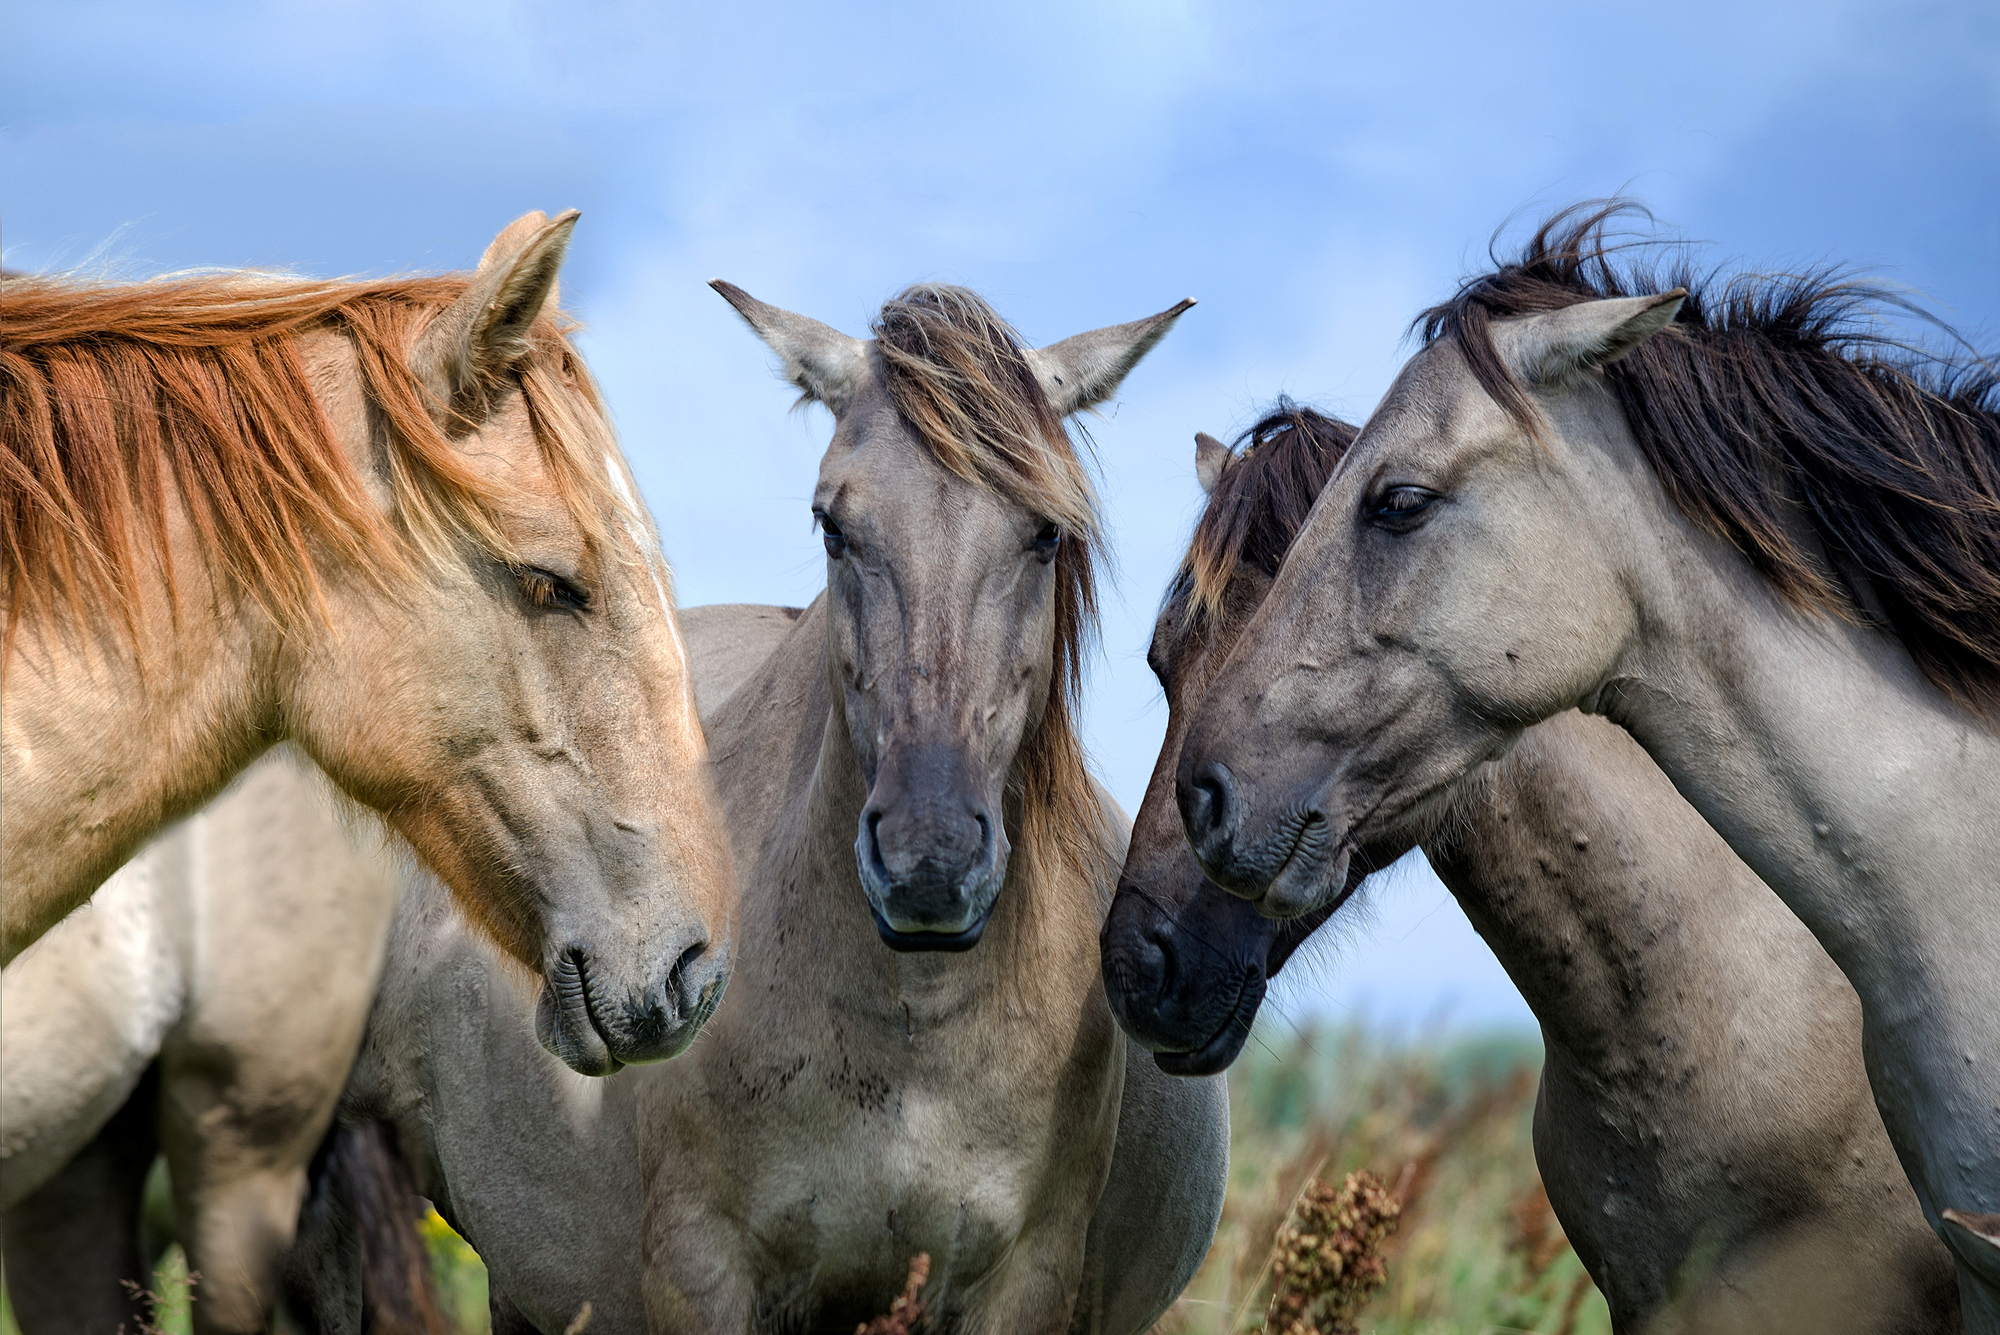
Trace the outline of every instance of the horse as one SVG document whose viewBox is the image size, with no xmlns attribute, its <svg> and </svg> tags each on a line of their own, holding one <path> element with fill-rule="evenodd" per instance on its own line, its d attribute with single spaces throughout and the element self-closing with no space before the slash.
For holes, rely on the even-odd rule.
<svg viewBox="0 0 2000 1335">
<path fill-rule="evenodd" d="M 173 1189 L 178 1238 L 201 1283 L 193 1319 L 201 1332 L 265 1331 L 278 1295 L 280 1254 L 292 1236 L 311 1158 L 328 1128 L 374 997 L 405 862 L 370 820 L 355 816 L 289 742 L 262 756 L 200 813 L 169 828 L 0 974 L 0 1188 L 11 1304 L 24 1334 L 141 1328 L 151 1315 L 121 1281 L 144 1281 L 153 1269 L 139 1230 L 141 1194 L 157 1152 L 164 1152 Z"/>
<path fill-rule="evenodd" d="M 1669 1312 L 1702 1329 L 1927 1333 L 1960 1328 L 1952 1256 L 1930 1232 L 1875 1111 L 1861 1057 L 1859 1000 L 1813 937 L 1684 801 L 1635 742 L 1611 723 L 1568 711 L 1528 729 L 1506 757 L 1468 770 L 1420 836 L 1427 857 L 1516 984 L 1541 1026 L 1545 1055 L 1534 1125 L 1535 1154 L 1556 1216 L 1608 1303 L 1617 1332 L 1654 1331 Z M 1167 737 L 1140 811 L 1102 943 L 1108 997 L 1123 1026 L 1169 1072 L 1216 1071 L 1236 1058 L 1272 978 L 1309 935 L 1335 916 L 1336 903 L 1291 920 L 1269 919 L 1208 883 L 1186 845 L 1173 795 L 1178 753 L 1192 711 L 1270 585 L 1317 496 L 1355 434 L 1353 426 L 1286 402 L 1229 446 L 1199 435 L 1196 466 L 1209 500 L 1158 616 L 1148 657 L 1170 701 Z M 1402 841 L 1361 850 L 1340 902 L 1361 892 L 1364 873 L 1405 853 Z"/>
<path fill-rule="evenodd" d="M 1927 1219 L 1955 1255 L 1968 1330 L 2000 1333 L 2000 733 L 2000 399 L 1991 367 L 1901 351 L 1875 332 L 1884 294 L 1832 272 L 1785 278 L 1655 274 L 1612 234 L 1621 204 L 1567 210 L 1540 228 L 1525 250 L 1419 318 L 1425 338 L 1332 476 L 1272 586 L 1190 721 L 1177 766 L 1177 799 L 1191 846 L 1209 877 L 1275 916 L 1297 915 L 1339 893 L 1353 849 L 1412 821 L 1470 767 L 1505 753 L 1527 727 L 1572 707 L 1606 717 L 1631 733 L 1700 813 L 1809 928 L 1860 995 L 1870 1087 Z"/>
<path fill-rule="evenodd" d="M 980 298 L 958 288 L 918 287 L 889 302 L 865 342 L 717 284 L 805 393 L 836 414 L 813 505 L 827 552 L 828 590 L 805 609 L 691 608 L 684 624 L 744 891 L 735 980 L 700 1042 L 676 1062 L 581 1087 L 528 1042 L 523 1004 L 436 894 L 409 896 L 341 1121 L 387 1120 L 421 1190 L 488 1262 L 496 1332 L 561 1331 L 588 1300 L 593 1331 L 847 1331 L 888 1309 L 918 1254 L 932 1257 L 923 1299 L 935 1330 L 1145 1331 L 1198 1267 L 1218 1222 L 1227 1164 L 1227 1097 L 1220 1079 L 1169 1079 L 1119 1034 L 1102 994 L 1095 941 L 1123 850 L 1123 818 L 1085 769 L 1072 716 L 1092 601 L 1096 505 L 1062 419 L 1105 399 L 1186 307 L 1029 351 Z M 330 1223 L 317 1254 L 347 1248 L 345 1264 L 311 1263 L 340 1312 L 324 1329 L 354 1328 L 357 1252 Z M 335 1175 L 327 1200 L 369 1196 L 377 1187 Z"/>
<path fill-rule="evenodd" d="M 290 738 L 353 799 L 382 813 L 508 955 L 542 974 L 541 1035 L 574 1068 L 592 1074 L 677 1053 L 716 1002 L 725 976 L 731 878 L 659 549 L 589 376 L 554 314 L 558 271 L 578 217 L 530 214 L 500 233 L 473 275 L 331 283 L 238 274 L 115 285 L 36 276 L 5 279 L 0 432 L 0 598 L 4 598 L 0 875 L 7 887 L 0 958 L 8 961 L 88 896 L 158 828 L 202 806 L 271 744 Z"/>
</svg>

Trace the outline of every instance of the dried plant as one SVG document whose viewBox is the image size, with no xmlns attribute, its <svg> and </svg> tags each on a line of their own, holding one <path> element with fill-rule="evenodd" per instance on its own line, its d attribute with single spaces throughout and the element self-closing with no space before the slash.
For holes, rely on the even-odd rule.
<svg viewBox="0 0 2000 1335">
<path fill-rule="evenodd" d="M 1510 1247 L 1522 1256 L 1526 1269 L 1525 1286 L 1534 1284 L 1568 1248 L 1568 1240 L 1555 1216 L 1543 1182 L 1538 1175 L 1532 1190 L 1509 1210 L 1515 1233 Z"/>
<path fill-rule="evenodd" d="M 1288 1222 L 1278 1230 L 1271 1257 L 1272 1291 L 1266 1314 L 1265 1331 L 1271 1335 L 1359 1335 L 1358 1311 L 1388 1277 L 1380 1248 L 1395 1228 L 1403 1207 L 1374 1174 L 1363 1171 L 1348 1174 L 1340 1189 L 1316 1178 L 1309 1182 Z"/>
<path fill-rule="evenodd" d="M 930 1255 L 925 1251 L 912 1259 L 903 1291 L 893 1301 L 888 1313 L 858 1326 L 855 1335 L 913 1335 L 925 1314 L 925 1309 L 918 1296 L 928 1279 L 931 1262 Z"/>
<path fill-rule="evenodd" d="M 182 1275 L 164 1275 L 159 1282 L 169 1292 L 165 1295 L 128 1279 L 119 1282 L 134 1301 L 149 1309 L 151 1316 L 139 1318 L 137 1330 L 133 1335 L 167 1335 L 158 1320 L 176 1297 L 190 1309 L 196 1299 L 195 1291 L 202 1279 L 198 1271 L 189 1271 Z M 117 1335 L 127 1335 L 126 1325 L 120 1322 Z"/>
</svg>

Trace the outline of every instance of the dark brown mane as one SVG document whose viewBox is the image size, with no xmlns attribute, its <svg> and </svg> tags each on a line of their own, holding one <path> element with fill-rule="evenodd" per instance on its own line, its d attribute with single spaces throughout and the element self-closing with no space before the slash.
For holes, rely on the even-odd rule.
<svg viewBox="0 0 2000 1335">
<path fill-rule="evenodd" d="M 1674 503 L 1695 522 L 1732 543 L 1788 602 L 1881 628 L 1899 639 L 1928 678 L 1955 699 L 1990 717 L 2000 709 L 2000 388 L 1991 361 L 1928 354 L 1884 335 L 1881 320 L 1894 313 L 1928 318 L 1904 298 L 1831 269 L 1790 276 L 1694 272 L 1683 253 L 1665 270 L 1647 263 L 1659 243 L 1619 239 L 1611 227 L 1639 210 L 1621 200 L 1574 206 L 1545 221 L 1518 257 L 1464 284 L 1453 298 L 1417 317 L 1425 343 L 1453 339 L 1483 388 L 1525 429 L 1538 430 L 1537 412 L 1494 348 L 1490 322 L 1559 309 L 1584 301 L 1684 289 L 1689 295 L 1672 326 L 1605 370 L 1635 437 Z"/>
<path fill-rule="evenodd" d="M 1169 594 L 1169 604 L 1180 609 L 1179 623 L 1184 632 L 1221 618 L 1226 588 L 1238 565 L 1246 563 L 1274 577 L 1332 471 L 1359 431 L 1354 425 L 1281 397 L 1269 413 L 1240 435 L 1209 497 Z"/>
<path fill-rule="evenodd" d="M 942 464 L 958 476 L 993 488 L 1057 524 L 1063 536 L 1056 560 L 1056 629 L 1050 701 L 1020 760 L 1023 843 L 1040 860 L 1096 880 L 1112 856 L 1077 729 L 1083 658 L 1098 625 L 1094 572 L 1102 541 L 1094 491 L 1070 435 L 1039 385 L 1017 335 L 977 293 L 945 285 L 916 285 L 885 304 L 874 326 L 892 395 L 903 417 Z"/>
<path fill-rule="evenodd" d="M 22 620 L 108 616 L 136 636 L 145 571 L 160 570 L 177 608 L 180 596 L 168 542 L 168 513 L 178 503 L 214 562 L 216 573 L 287 625 L 325 613 L 323 574 L 336 563 L 390 590 L 467 539 L 508 560 L 497 516 L 509 493 L 470 467 L 433 420 L 426 391 L 405 356 L 420 329 L 465 289 L 466 275 L 359 282 L 303 281 L 240 273 L 114 285 L 9 274 L 0 293 L 0 478 L 0 580 L 8 644 Z M 553 481 L 589 541 L 606 541 L 608 519 L 624 511 L 614 449 L 593 384 L 555 318 L 542 319 L 519 375 Z M 343 333 L 354 343 L 367 395 L 389 424 L 394 517 L 383 515 L 335 438 L 310 384 L 297 340 L 315 329 Z"/>
</svg>

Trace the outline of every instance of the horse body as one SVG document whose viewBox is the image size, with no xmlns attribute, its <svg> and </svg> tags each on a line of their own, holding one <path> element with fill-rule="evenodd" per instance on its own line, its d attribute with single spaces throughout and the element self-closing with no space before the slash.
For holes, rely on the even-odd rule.
<svg viewBox="0 0 2000 1335">
<path fill-rule="evenodd" d="M 803 387 L 835 408 L 837 425 L 815 498 L 828 543 L 829 589 L 778 641 L 772 609 L 713 609 L 687 618 L 715 764 L 745 886 L 736 977 L 703 1042 L 669 1065 L 617 1076 L 597 1104 L 548 1113 L 565 1095 L 518 1065 L 549 1062 L 526 1041 L 523 1003 L 497 984 L 496 961 L 469 943 L 430 948 L 444 928 L 399 932 L 348 1108 L 397 1119 L 419 1181 L 489 1261 L 497 1319 L 559 1331 L 587 1297 L 594 1329 L 674 1331 L 845 1331 L 887 1309 L 919 1252 L 933 1257 L 924 1300 L 940 1330 L 1145 1330 L 1192 1276 L 1218 1220 L 1226 1165 L 1226 1106 L 1220 1081 L 1171 1081 L 1148 1069 L 1128 1083 L 1128 1051 L 1105 1006 L 1094 945 L 1122 840 L 1122 817 L 1083 770 L 1070 715 L 1074 664 L 1089 610 L 1090 503 L 1060 418 L 1107 395 L 1180 309 L 1027 356 L 971 293 L 920 288 L 884 314 L 917 325 L 918 375 L 947 364 L 965 375 L 931 382 L 969 414 L 949 442 L 919 435 L 879 348 L 726 291 Z M 984 433 L 1011 406 L 1033 413 L 1010 462 Z M 942 461 L 956 442 L 974 463 L 963 472 Z"/>
<path fill-rule="evenodd" d="M 575 218 L 529 215 L 501 234 L 472 277 L 319 284 L 231 276 L 119 287 L 10 276 L 0 366 L 8 383 L 2 442 L 11 503 L 5 514 L 6 694 L 0 717 L 7 960 L 82 901 L 157 828 L 200 807 L 274 741 L 292 737 L 350 796 L 378 810 L 436 868 L 497 943 L 549 980 L 542 1033 L 569 1062 L 588 1073 L 671 1054 L 689 1039 L 721 988 L 730 870 L 713 859 L 721 842 L 660 556 L 586 372 L 551 318 L 544 316 Z"/>
<path fill-rule="evenodd" d="M 826 689 L 827 609 L 817 602 L 765 672 L 736 692 L 711 724 L 725 802 L 747 871 L 743 937 L 761 945 L 742 959 L 731 1002 L 718 1013 L 713 1040 L 646 1083 L 647 1270 L 668 1330 L 843 1329 L 887 1308 L 915 1254 L 932 1255 L 931 1306 L 945 1329 L 1060 1330 L 1083 1277 L 1084 1237 L 1110 1169 L 1124 1057 L 1098 989 L 1094 939 L 1106 900 L 1085 886 L 1065 903 L 1012 869 L 974 953 L 902 955 L 884 949 L 864 908 L 852 838 L 868 793 Z"/>
<path fill-rule="evenodd" d="M 1212 876 L 1276 914 L 1296 913 L 1327 897 L 1347 856 L 1539 719 L 1576 705 L 1628 728 L 1693 804 L 1814 933 L 1862 998 L 1865 1054 L 1875 1098 L 1927 1217 L 1957 1257 L 1968 1328 L 2000 1331 L 2000 738 L 1974 710 L 2000 679 L 1994 642 L 1995 415 L 1977 387 L 1953 392 L 1887 361 L 1859 363 L 1840 344 L 1840 288 L 1762 289 L 1713 320 L 1675 320 L 1686 291 L 1628 297 L 1614 280 L 1590 285 L 1589 225 L 1465 292 L 1432 326 L 1443 335 L 1411 361 L 1334 478 L 1187 738 L 1178 784 L 1190 840 Z"/>
<path fill-rule="evenodd" d="M 1645 1330 L 1679 1297 L 1687 1320 L 1765 1330 L 1915 1332 L 1957 1328 L 1951 1256 L 1928 1231 L 1869 1096 L 1856 995 L 1811 935 L 1681 798 L 1634 740 L 1608 723 L 1569 712 L 1526 730 L 1503 759 L 1477 767 L 1427 804 L 1417 830 L 1432 864 L 1520 989 L 1542 1027 L 1546 1052 L 1535 1125 L 1536 1156 L 1557 1217 L 1605 1295 L 1619 1331 Z M 1105 939 L 1106 969 L 1119 1015 L 1177 1070 L 1223 1065 L 1241 1048 L 1266 978 L 1335 906 L 1281 924 L 1207 885 L 1183 842 L 1172 784 L 1188 723 L 1353 434 L 1351 428 L 1294 408 L 1260 423 L 1247 454 L 1209 459 L 1211 503 L 1160 620 L 1151 656 L 1173 706 L 1167 741 L 1139 820 Z M 1363 849 L 1366 865 L 1383 865 L 1409 846 L 1398 839 Z M 1237 992 L 1246 974 L 1256 980 L 1246 1005 Z"/>
<path fill-rule="evenodd" d="M 157 1147 L 165 1152 L 174 1189 L 179 1233 L 191 1268 L 204 1276 L 194 1319 L 202 1332 L 263 1331 L 277 1296 L 277 1258 L 292 1234 L 311 1156 L 325 1131 L 360 1041 L 401 879 L 401 859 L 347 827 L 325 782 L 288 745 L 260 760 L 202 812 L 168 830 L 107 881 L 87 904 L 17 957 L 0 976 L 0 1201 L 7 1207 L 6 1248 L 15 1312 L 27 1334 L 110 1328 L 135 1319 L 118 1280 L 147 1278 L 135 1203 Z"/>
</svg>

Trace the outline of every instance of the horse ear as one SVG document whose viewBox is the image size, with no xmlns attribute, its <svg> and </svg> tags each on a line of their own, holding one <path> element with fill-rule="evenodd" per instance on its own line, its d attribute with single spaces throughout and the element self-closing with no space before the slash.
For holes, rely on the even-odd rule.
<svg viewBox="0 0 2000 1335">
<path fill-rule="evenodd" d="M 1187 298 L 1164 312 L 1140 320 L 1080 334 L 1041 349 L 1027 350 L 1025 355 L 1058 416 L 1064 417 L 1108 400 L 1131 369 L 1164 337 L 1177 318 L 1196 303 Z"/>
<path fill-rule="evenodd" d="M 487 247 L 479 262 L 478 271 L 487 271 L 516 253 L 549 223 L 546 212 L 535 210 L 521 216 L 504 228 Z M 552 280 L 544 308 L 555 308 L 560 306 L 559 283 Z"/>
<path fill-rule="evenodd" d="M 552 221 L 539 212 L 527 214 L 505 228 L 488 248 L 465 291 L 424 330 L 411 363 L 437 398 L 440 420 L 452 425 L 481 420 L 489 390 L 529 354 L 529 329 L 556 296 L 559 270 L 580 211 L 570 209 Z"/>
<path fill-rule="evenodd" d="M 1506 321 L 1494 326 L 1497 342 L 1518 377 L 1531 384 L 1555 384 L 1582 371 L 1598 369 L 1617 361 L 1672 322 L 1688 295 L 1684 288 L 1659 294 L 1587 301 L 1555 311 Z"/>
<path fill-rule="evenodd" d="M 1212 493 L 1219 482 L 1231 454 L 1229 447 L 1216 438 L 1204 432 L 1197 432 L 1195 436 L 1196 450 L 1195 468 L 1197 479 L 1205 494 Z"/>
<path fill-rule="evenodd" d="M 867 344 L 815 320 L 762 302 L 735 285 L 716 278 L 708 284 L 735 309 L 750 327 L 780 357 L 786 379 L 800 389 L 805 400 L 822 403 L 838 417 L 850 403 L 867 365 Z"/>
</svg>

